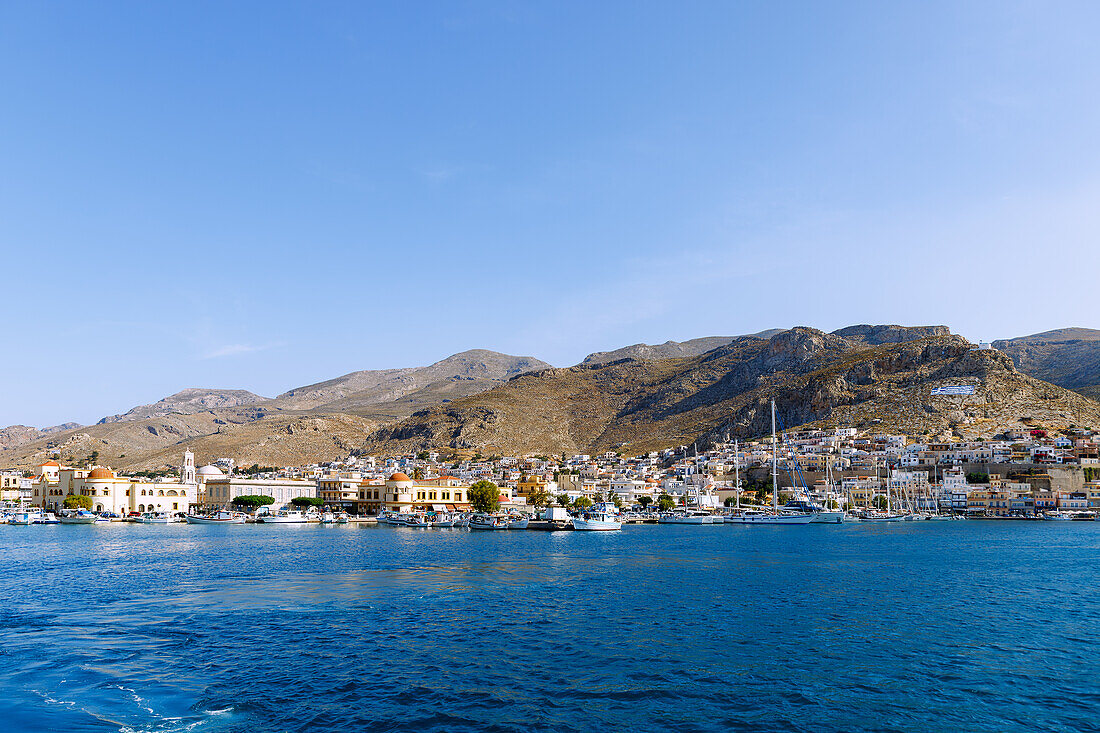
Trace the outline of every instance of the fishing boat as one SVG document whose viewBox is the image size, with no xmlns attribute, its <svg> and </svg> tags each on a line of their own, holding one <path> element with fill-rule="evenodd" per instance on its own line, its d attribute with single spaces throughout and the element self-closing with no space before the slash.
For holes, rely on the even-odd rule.
<svg viewBox="0 0 1100 733">
<path fill-rule="evenodd" d="M 327 510 L 323 512 L 322 511 L 320 520 L 322 524 L 336 523 L 336 516 L 334 512 Z"/>
<path fill-rule="evenodd" d="M 209 515 L 203 515 L 189 514 L 185 515 L 185 521 L 189 524 L 245 524 L 246 517 L 243 513 L 226 510 L 221 510 Z"/>
<path fill-rule="evenodd" d="M 23 511 L 17 511 L 10 516 L 7 523 L 11 525 L 24 526 L 28 526 L 33 523 L 33 519 L 37 512 Z"/>
<path fill-rule="evenodd" d="M 507 528 L 511 530 L 523 530 L 527 529 L 530 519 L 526 516 L 512 515 L 507 517 Z"/>
<path fill-rule="evenodd" d="M 338 524 L 347 524 L 349 521 L 349 515 L 345 512 L 339 512 L 336 516 L 335 522 Z"/>
<path fill-rule="evenodd" d="M 33 515 L 31 522 L 33 524 L 60 524 L 59 520 L 53 512 L 41 511 Z"/>
<path fill-rule="evenodd" d="M 427 528 L 431 526 L 431 522 L 427 518 L 425 514 L 419 513 L 407 515 L 405 518 L 405 526 L 417 528 Z"/>
<path fill-rule="evenodd" d="M 1043 520 L 1048 521 L 1070 521 L 1073 519 L 1072 515 L 1064 511 L 1050 511 L 1043 514 Z"/>
<path fill-rule="evenodd" d="M 97 521 L 98 516 L 92 512 L 84 509 L 80 509 L 74 512 L 63 512 L 59 517 L 59 522 L 66 525 L 89 524 L 93 524 Z"/>
<path fill-rule="evenodd" d="M 166 524 L 170 523 L 170 518 L 168 514 L 164 512 L 144 512 L 135 521 L 142 524 Z"/>
<path fill-rule="evenodd" d="M 738 516 L 727 516 L 724 521 L 731 524 L 796 525 L 807 525 L 812 522 L 816 515 L 812 513 L 781 513 L 778 504 L 778 456 L 776 428 L 776 411 L 774 398 L 771 403 L 772 437 L 773 448 L 772 475 L 772 509 L 771 513 L 749 514 L 745 513 Z"/>
<path fill-rule="evenodd" d="M 595 505 L 578 517 L 573 518 L 573 529 L 579 531 L 613 531 L 621 529 L 622 524 L 618 509 L 613 503 L 602 502 Z"/>
<path fill-rule="evenodd" d="M 505 517 L 496 515 L 478 513 L 470 517 L 468 525 L 469 529 L 477 531 L 494 530 L 503 530 L 508 529 L 508 522 Z"/>
</svg>

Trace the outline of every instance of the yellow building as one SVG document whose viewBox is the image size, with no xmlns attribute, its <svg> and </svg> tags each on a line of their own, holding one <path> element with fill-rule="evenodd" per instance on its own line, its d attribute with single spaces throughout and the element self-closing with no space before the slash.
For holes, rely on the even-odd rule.
<svg viewBox="0 0 1100 733">
<path fill-rule="evenodd" d="M 434 509 L 440 511 L 469 509 L 467 491 L 469 487 L 464 485 L 456 478 L 447 476 L 415 482 L 402 472 L 396 472 L 388 478 L 381 492 L 380 509 L 405 512 L 405 511 Z M 511 501 L 510 491 L 501 488 L 501 494 Z"/>
<path fill-rule="evenodd" d="M 517 483 L 515 494 L 528 499 L 532 494 L 538 491 L 547 491 L 548 483 L 542 475 L 523 475 Z"/>
</svg>

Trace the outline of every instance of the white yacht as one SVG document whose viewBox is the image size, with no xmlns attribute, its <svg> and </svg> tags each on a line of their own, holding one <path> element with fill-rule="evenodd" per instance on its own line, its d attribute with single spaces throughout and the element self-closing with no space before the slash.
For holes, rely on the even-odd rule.
<svg viewBox="0 0 1100 733">
<path fill-rule="evenodd" d="M 573 530 L 584 531 L 613 531 L 621 529 L 622 523 L 618 508 L 612 502 L 602 502 L 585 511 L 580 517 L 573 517 Z"/>
<path fill-rule="evenodd" d="M 85 509 L 80 509 L 74 512 L 62 512 L 59 518 L 59 523 L 72 525 L 79 524 L 94 524 L 98 519 L 97 515 Z"/>
<path fill-rule="evenodd" d="M 168 514 L 164 512 L 145 512 L 138 517 L 135 521 L 138 523 L 147 524 L 169 524 L 171 520 Z"/>
<path fill-rule="evenodd" d="M 12 514 L 8 520 L 8 524 L 22 526 L 29 526 L 38 512 L 24 511 L 17 511 Z"/>
<path fill-rule="evenodd" d="M 263 514 L 256 518 L 256 523 L 265 523 L 272 524 L 276 523 L 287 524 L 303 524 L 308 522 L 306 514 L 299 510 L 291 510 L 283 509 L 276 512 Z"/>
</svg>

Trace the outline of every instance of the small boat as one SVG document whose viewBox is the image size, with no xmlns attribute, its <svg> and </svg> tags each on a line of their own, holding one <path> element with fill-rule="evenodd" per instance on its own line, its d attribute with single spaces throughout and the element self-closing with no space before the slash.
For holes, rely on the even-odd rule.
<svg viewBox="0 0 1100 733">
<path fill-rule="evenodd" d="M 475 514 L 470 518 L 468 526 L 470 530 L 503 530 L 508 528 L 508 522 L 504 517 L 500 516 L 485 514 Z"/>
<path fill-rule="evenodd" d="M 661 514 L 657 523 L 670 524 L 691 524 L 695 525 L 712 524 L 714 523 L 708 513 L 699 511 L 677 511 L 668 513 Z"/>
<path fill-rule="evenodd" d="M 432 518 L 430 523 L 432 528 L 453 528 L 459 525 L 460 519 L 455 513 L 437 513 Z"/>
<path fill-rule="evenodd" d="M 256 519 L 256 523 L 275 524 L 273 523 L 292 524 L 298 524 L 307 523 L 307 517 L 302 511 L 296 510 L 287 510 L 283 509 L 273 513 L 260 514 Z"/>
<path fill-rule="evenodd" d="M 573 518 L 573 529 L 580 531 L 613 531 L 622 529 L 622 522 L 618 509 L 612 503 L 603 502 L 593 506 L 590 510 L 584 512 L 581 516 Z"/>
<path fill-rule="evenodd" d="M 201 515 L 189 514 L 185 515 L 185 519 L 188 524 L 245 524 L 246 517 L 243 513 L 224 510 L 220 510 L 210 515 Z"/>
<path fill-rule="evenodd" d="M 169 524 L 171 520 L 168 514 L 164 512 L 144 512 L 135 521 L 142 524 Z"/>
<path fill-rule="evenodd" d="M 1050 521 L 1069 521 L 1074 518 L 1067 512 L 1063 511 L 1053 511 L 1044 513 L 1043 520 Z"/>
<path fill-rule="evenodd" d="M 330 523 L 335 523 L 336 519 L 335 514 L 331 511 L 324 511 L 321 515 L 321 523 L 329 524 Z"/>
<path fill-rule="evenodd" d="M 21 511 L 17 511 L 10 516 L 7 523 L 11 525 L 24 526 L 29 526 L 32 522 L 37 512 Z"/>
<path fill-rule="evenodd" d="M 32 524 L 59 524 L 60 522 L 54 513 L 50 512 L 38 512 L 36 516 L 32 517 Z"/>
<path fill-rule="evenodd" d="M 87 524 L 93 524 L 100 518 L 95 514 L 85 509 L 81 509 L 74 512 L 62 512 L 59 518 L 59 522 L 66 525 Z"/>
<path fill-rule="evenodd" d="M 431 526 L 431 523 L 429 522 L 424 514 L 413 514 L 405 516 L 405 526 L 417 528 L 427 528 Z"/>
<path fill-rule="evenodd" d="M 345 512 L 341 512 L 336 515 L 335 522 L 338 524 L 347 524 L 349 521 L 349 515 Z"/>
<path fill-rule="evenodd" d="M 522 530 L 527 529 L 530 520 L 529 517 L 523 516 L 522 517 L 514 515 L 507 517 L 507 529 L 514 530 Z"/>
</svg>

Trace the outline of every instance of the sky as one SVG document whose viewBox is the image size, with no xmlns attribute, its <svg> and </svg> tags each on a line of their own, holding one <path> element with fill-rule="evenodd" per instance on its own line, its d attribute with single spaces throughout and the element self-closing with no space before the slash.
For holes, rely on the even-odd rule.
<svg viewBox="0 0 1100 733">
<path fill-rule="evenodd" d="M 88 423 L 192 386 L 246 389 L 267 396 L 359 369 L 425 365 L 471 347 L 534 356 L 559 366 L 575 364 L 593 350 L 799 325 L 831 330 L 855 323 L 944 324 L 976 342 L 1070 326 L 1097 327 L 1095 273 L 1100 262 L 1100 65 L 1100 4 L 1092 2 L 300 2 L 8 2 L 0 3 L 0 308 L 5 358 L 0 359 L 0 424 Z"/>
</svg>

